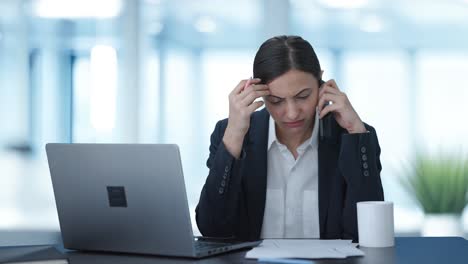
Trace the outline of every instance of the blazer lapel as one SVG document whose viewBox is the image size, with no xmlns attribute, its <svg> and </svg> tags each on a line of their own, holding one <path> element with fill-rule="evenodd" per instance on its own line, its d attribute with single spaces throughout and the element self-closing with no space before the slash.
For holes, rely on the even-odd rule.
<svg viewBox="0 0 468 264">
<path fill-rule="evenodd" d="M 244 178 L 244 188 L 246 192 L 247 209 L 249 222 L 250 236 L 251 239 L 258 239 L 260 236 L 264 213 L 266 194 L 267 168 L 267 148 L 268 136 L 269 114 L 266 109 L 262 109 L 256 116 L 253 116 L 245 145 L 246 151 L 246 160 L 241 172 Z"/>
<path fill-rule="evenodd" d="M 327 216 L 332 188 L 333 178 L 335 176 L 338 166 L 339 139 L 340 133 L 337 133 L 336 138 L 327 139 L 319 140 L 318 153 L 318 159 L 319 181 L 318 179 L 319 185 L 319 218 L 321 238 L 325 231 L 325 224 L 327 221 Z"/>
</svg>

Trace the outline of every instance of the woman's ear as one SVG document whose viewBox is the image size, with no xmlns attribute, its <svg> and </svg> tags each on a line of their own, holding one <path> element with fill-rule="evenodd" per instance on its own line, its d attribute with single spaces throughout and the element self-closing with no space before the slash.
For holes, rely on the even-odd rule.
<svg viewBox="0 0 468 264">
<path fill-rule="evenodd" d="M 319 81 L 319 87 L 320 89 L 325 82 L 323 80 L 323 72 L 325 71 L 321 70 L 320 73 L 320 75 L 319 78 L 320 76 Z"/>
</svg>

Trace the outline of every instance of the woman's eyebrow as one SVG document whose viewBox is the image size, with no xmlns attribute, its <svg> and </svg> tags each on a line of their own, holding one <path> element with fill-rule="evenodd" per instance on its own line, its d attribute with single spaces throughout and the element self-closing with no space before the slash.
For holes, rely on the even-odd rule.
<svg viewBox="0 0 468 264">
<path fill-rule="evenodd" d="M 303 89 L 295 95 L 292 97 L 296 97 L 302 93 L 309 90 L 312 90 L 312 88 L 305 88 Z M 280 100 L 286 99 L 285 98 L 273 95 L 269 95 L 269 97 L 273 97 Z"/>
<path fill-rule="evenodd" d="M 273 95 L 269 95 L 268 97 L 272 98 L 272 97 L 279 100 L 283 100 L 284 98 Z"/>
<path fill-rule="evenodd" d="M 311 88 L 305 88 L 299 92 L 294 96 L 296 97 L 300 95 L 300 94 L 306 91 L 309 91 L 313 89 Z"/>
</svg>

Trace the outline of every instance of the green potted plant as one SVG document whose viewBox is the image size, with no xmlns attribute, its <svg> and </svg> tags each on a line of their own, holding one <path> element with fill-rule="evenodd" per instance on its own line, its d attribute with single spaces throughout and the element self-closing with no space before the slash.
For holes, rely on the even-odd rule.
<svg viewBox="0 0 468 264">
<path fill-rule="evenodd" d="M 410 196 L 412 197 L 425 213 L 425 218 L 422 230 L 422 235 L 427 236 L 459 236 L 463 235 L 463 226 L 461 220 L 461 215 L 468 201 L 468 163 L 466 158 L 461 155 L 445 154 L 441 152 L 433 155 L 417 153 L 414 160 L 407 168 L 405 177 L 399 178 L 403 186 Z"/>
</svg>

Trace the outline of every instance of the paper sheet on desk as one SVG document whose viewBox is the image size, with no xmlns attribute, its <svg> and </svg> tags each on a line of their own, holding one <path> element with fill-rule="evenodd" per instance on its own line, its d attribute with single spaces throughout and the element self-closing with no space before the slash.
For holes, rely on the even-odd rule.
<svg viewBox="0 0 468 264">
<path fill-rule="evenodd" d="M 345 258 L 351 256 L 364 256 L 364 253 L 360 250 L 356 248 L 357 244 L 350 241 L 352 240 L 329 240 L 307 239 L 265 239 L 259 246 L 246 253 L 246 258 L 258 259 L 259 258 L 301 258 L 310 259 L 333 258 Z"/>
</svg>

